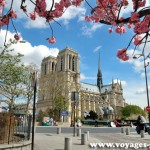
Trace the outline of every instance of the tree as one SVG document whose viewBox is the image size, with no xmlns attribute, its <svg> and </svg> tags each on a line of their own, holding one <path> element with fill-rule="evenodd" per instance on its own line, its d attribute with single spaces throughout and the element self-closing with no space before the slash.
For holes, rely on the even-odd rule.
<svg viewBox="0 0 150 150">
<path fill-rule="evenodd" d="M 136 116 L 140 115 L 143 115 L 145 118 L 146 114 L 145 111 L 138 106 L 136 105 L 128 105 L 124 107 L 124 109 L 123 107 L 121 111 L 122 113 L 122 117 L 124 118 L 128 118 L 132 116 L 133 115 L 138 115 Z"/>
<path fill-rule="evenodd" d="M 45 117 L 45 113 L 41 110 L 40 109 L 37 115 L 36 120 L 38 122 L 42 122 L 43 120 L 44 115 Z"/>
<path fill-rule="evenodd" d="M 116 33 L 121 34 L 122 34 L 126 32 L 126 27 L 127 25 L 130 30 L 130 28 L 134 30 L 134 35 L 131 39 L 127 47 L 122 49 L 123 50 L 118 50 L 118 55 L 117 53 L 118 58 L 123 60 L 125 61 L 129 59 L 129 57 L 126 52 L 132 41 L 133 40 L 134 40 L 134 44 L 136 49 L 140 44 L 143 44 L 143 49 L 141 53 L 142 56 L 146 48 L 145 47 L 146 43 L 150 41 L 148 39 L 150 35 L 149 30 L 150 32 L 150 7 L 146 5 L 146 1 L 148 2 L 148 0 L 137 0 L 132 0 L 132 2 L 128 0 L 95 0 L 96 2 L 96 6 L 91 6 L 88 0 L 61 0 L 57 2 L 53 0 L 51 2 L 50 8 L 47 7 L 48 3 L 44 0 L 35 0 L 35 2 L 31 0 L 21 0 L 20 3 L 20 8 L 31 20 L 35 20 L 37 15 L 38 16 L 44 18 L 46 23 L 48 23 L 50 27 L 51 31 L 51 36 L 46 39 L 52 44 L 56 42 L 56 37 L 54 36 L 54 32 L 51 23 L 53 21 L 59 24 L 55 19 L 56 19 L 62 16 L 66 9 L 70 7 L 71 6 L 75 6 L 77 7 L 81 5 L 81 3 L 85 1 L 90 8 L 91 10 L 91 15 L 87 15 L 85 18 L 88 22 L 92 21 L 97 23 L 98 22 L 102 24 L 108 25 L 112 26 L 108 29 L 110 34 L 115 26 Z M 14 38 L 18 41 L 20 40 L 20 36 L 17 31 L 17 29 L 14 23 L 14 19 L 17 18 L 17 14 L 14 9 L 14 0 L 9 1 L 7 0 L 1 0 L 0 5 L 1 8 L 2 6 L 2 14 L 0 20 L 0 26 L 3 27 L 7 27 L 6 35 L 5 39 L 8 39 L 7 38 L 7 34 L 8 28 L 11 24 L 14 29 L 15 33 Z M 133 9 L 129 15 L 128 17 L 126 14 L 122 16 L 122 10 L 128 8 L 129 3 L 133 3 Z M 28 12 L 27 9 L 29 5 L 34 7 L 32 12 Z M 6 6 L 6 4 L 10 4 L 9 9 L 5 9 L 8 11 L 4 11 Z M 6 40 L 5 40 L 4 45 L 6 45 Z"/>
<path fill-rule="evenodd" d="M 31 88 L 31 71 L 32 73 L 31 67 L 27 66 L 23 66 L 25 65 L 21 62 L 21 57 L 22 59 L 23 55 L 19 53 L 15 54 L 13 52 L 14 50 L 8 48 L 12 45 L 10 44 L 14 44 L 13 41 L 10 41 L 6 48 L 1 50 L 0 59 L 0 95 L 2 95 L 4 99 L 3 102 L 7 103 L 9 107 L 10 112 L 11 111 L 16 108 L 15 104 L 17 100 L 17 99 L 22 98 L 25 100 L 27 100 L 27 106 L 26 111 L 28 108 L 28 104 L 31 100 L 33 95 L 33 91 Z"/>
<path fill-rule="evenodd" d="M 38 68 L 37 65 L 30 63 L 32 64 L 30 64 L 26 66 L 25 67 L 24 73 L 26 77 L 24 81 L 24 89 L 23 98 L 25 99 L 26 103 L 26 107 L 25 111 L 27 115 L 28 111 L 29 105 L 33 99 L 33 94 L 34 96 L 33 89 L 33 88 L 31 84 L 32 84 L 32 78 L 33 74 L 31 73 L 36 72 L 38 72 Z"/>
<path fill-rule="evenodd" d="M 98 117 L 97 113 L 91 110 L 89 113 L 90 115 L 91 116 L 87 116 L 86 119 L 93 119 L 94 120 L 98 118 Z"/>
</svg>

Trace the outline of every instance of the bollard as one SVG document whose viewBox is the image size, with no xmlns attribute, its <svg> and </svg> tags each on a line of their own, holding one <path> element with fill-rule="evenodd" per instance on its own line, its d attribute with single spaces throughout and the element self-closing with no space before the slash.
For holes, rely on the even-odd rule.
<svg viewBox="0 0 150 150">
<path fill-rule="evenodd" d="M 59 126 L 57 129 L 57 134 L 60 134 L 61 132 L 61 128 Z"/>
<path fill-rule="evenodd" d="M 124 128 L 121 128 L 121 133 L 124 133 Z"/>
<path fill-rule="evenodd" d="M 64 150 L 72 150 L 72 139 L 70 138 L 65 138 L 65 144 L 64 142 L 65 146 L 64 144 Z"/>
<path fill-rule="evenodd" d="M 81 145 L 86 145 L 87 143 L 87 134 L 81 134 Z"/>
<path fill-rule="evenodd" d="M 87 134 L 87 142 L 89 139 L 89 131 L 87 131 L 83 133 Z"/>
<path fill-rule="evenodd" d="M 128 128 L 126 128 L 126 135 L 129 135 L 130 133 L 130 129 Z"/>
<path fill-rule="evenodd" d="M 144 138 L 145 137 L 144 130 L 142 130 L 140 131 L 141 137 L 142 138 Z"/>
<path fill-rule="evenodd" d="M 79 128 L 77 128 L 77 136 L 81 137 L 79 136 L 81 136 L 81 129 Z"/>
</svg>

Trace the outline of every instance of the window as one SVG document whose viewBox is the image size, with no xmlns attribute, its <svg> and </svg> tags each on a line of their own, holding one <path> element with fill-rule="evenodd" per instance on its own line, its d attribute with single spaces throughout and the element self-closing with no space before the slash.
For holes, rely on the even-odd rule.
<svg viewBox="0 0 150 150">
<path fill-rule="evenodd" d="M 61 72 L 63 69 L 63 58 L 61 56 Z"/>
<path fill-rule="evenodd" d="M 54 62 L 52 62 L 52 71 L 54 71 Z"/>
<path fill-rule="evenodd" d="M 75 71 L 75 57 L 73 55 L 72 62 L 72 71 Z"/>
<path fill-rule="evenodd" d="M 55 66 L 55 72 L 57 69 L 57 63 Z"/>
<path fill-rule="evenodd" d="M 69 57 L 69 69 L 71 69 L 71 54 Z"/>
<path fill-rule="evenodd" d="M 45 62 L 44 68 L 44 72 L 45 76 L 47 72 L 47 69 L 46 71 L 47 66 Z"/>
</svg>

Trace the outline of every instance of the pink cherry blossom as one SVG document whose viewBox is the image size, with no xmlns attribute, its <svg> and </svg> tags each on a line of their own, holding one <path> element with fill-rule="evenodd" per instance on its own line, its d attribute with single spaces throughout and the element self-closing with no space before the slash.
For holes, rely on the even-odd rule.
<svg viewBox="0 0 150 150">
<path fill-rule="evenodd" d="M 64 8 L 69 8 L 67 7 L 71 6 L 71 4 L 70 0 L 60 0 L 64 2 L 64 4 L 62 4 L 66 7 Z M 61 2 L 60 1 L 60 3 L 61 3 Z"/>
<path fill-rule="evenodd" d="M 114 31 L 112 30 L 114 29 L 110 28 L 108 29 L 109 33 L 112 33 Z"/>
<path fill-rule="evenodd" d="M 5 17 L 4 15 L 1 19 L 0 17 L 0 26 L 4 26 L 9 24 L 9 17 L 5 15 Z"/>
<path fill-rule="evenodd" d="M 142 36 L 138 35 L 134 38 L 134 45 L 136 45 L 136 46 L 141 44 L 142 40 L 141 42 L 142 38 Z"/>
<path fill-rule="evenodd" d="M 146 2 L 146 0 L 137 0 L 139 1 L 135 0 L 131 0 L 133 1 L 134 10 L 138 5 L 138 8 L 143 7 L 145 6 Z"/>
<path fill-rule="evenodd" d="M 113 4 L 117 3 L 117 0 L 109 0 L 110 3 Z"/>
<path fill-rule="evenodd" d="M 86 16 L 85 19 L 87 22 L 90 22 L 91 20 L 90 16 Z"/>
<path fill-rule="evenodd" d="M 8 18 L 16 18 L 17 16 L 16 12 L 12 9 L 12 11 L 11 9 L 8 16 L 10 17 Z"/>
<path fill-rule="evenodd" d="M 3 10 L 1 8 L 0 10 L 0 14 L 2 14 Z"/>
<path fill-rule="evenodd" d="M 6 5 L 6 1 L 4 0 L 0 0 L 0 7 L 2 7 Z"/>
<path fill-rule="evenodd" d="M 36 4 L 35 11 L 40 17 L 45 17 L 46 7 L 46 1 L 44 0 L 36 0 Z"/>
<path fill-rule="evenodd" d="M 20 35 L 18 35 L 17 32 L 14 36 L 14 37 L 17 42 L 20 38 Z"/>
<path fill-rule="evenodd" d="M 80 6 L 80 5 L 83 0 L 73 0 L 72 3 L 72 4 L 76 6 Z"/>
<path fill-rule="evenodd" d="M 132 13 L 131 14 L 131 18 L 130 18 L 132 22 L 139 22 L 140 21 L 139 14 L 135 12 L 134 12 Z"/>
<path fill-rule="evenodd" d="M 125 33 L 126 31 L 126 27 L 124 26 L 119 27 L 121 26 L 117 26 L 116 29 L 116 33 L 121 34 Z"/>
<path fill-rule="evenodd" d="M 125 61 L 129 60 L 129 57 L 126 53 L 126 48 L 121 49 L 123 50 L 118 50 L 117 57 L 122 60 Z"/>
<path fill-rule="evenodd" d="M 46 39 L 50 42 L 48 43 L 54 44 L 56 42 L 56 38 L 54 37 L 50 37 L 52 38 L 48 38 Z"/>
<path fill-rule="evenodd" d="M 121 5 L 123 6 L 127 6 L 128 4 L 128 0 L 121 0 Z"/>
<path fill-rule="evenodd" d="M 36 19 L 36 15 L 35 12 L 31 12 L 30 15 L 31 20 L 35 20 Z"/>
<path fill-rule="evenodd" d="M 129 30 L 132 26 L 132 24 L 129 23 L 128 26 Z"/>
</svg>

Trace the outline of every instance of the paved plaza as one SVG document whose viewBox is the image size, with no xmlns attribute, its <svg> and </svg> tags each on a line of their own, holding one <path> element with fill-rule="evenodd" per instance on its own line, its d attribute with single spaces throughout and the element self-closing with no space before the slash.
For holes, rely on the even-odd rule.
<svg viewBox="0 0 150 150">
<path fill-rule="evenodd" d="M 89 137 L 89 140 L 86 145 L 81 145 L 81 137 L 73 136 L 73 134 L 64 133 L 58 134 L 44 133 L 36 133 L 35 136 L 35 150 L 64 150 L 65 137 L 73 139 L 72 140 L 72 150 L 89 150 L 102 149 L 97 147 L 95 148 L 91 148 L 89 145 L 89 143 L 110 143 L 145 143 L 150 144 L 150 134 L 149 136 L 146 132 L 145 135 L 145 137 L 143 138 L 135 132 L 131 132 L 130 135 L 126 135 L 126 133 L 91 133 Z M 109 148 L 114 150 L 124 149 L 126 148 Z M 149 149 L 147 148 L 140 148 L 143 149 Z M 108 149 L 108 148 L 106 148 L 102 148 L 104 149 Z"/>
</svg>

